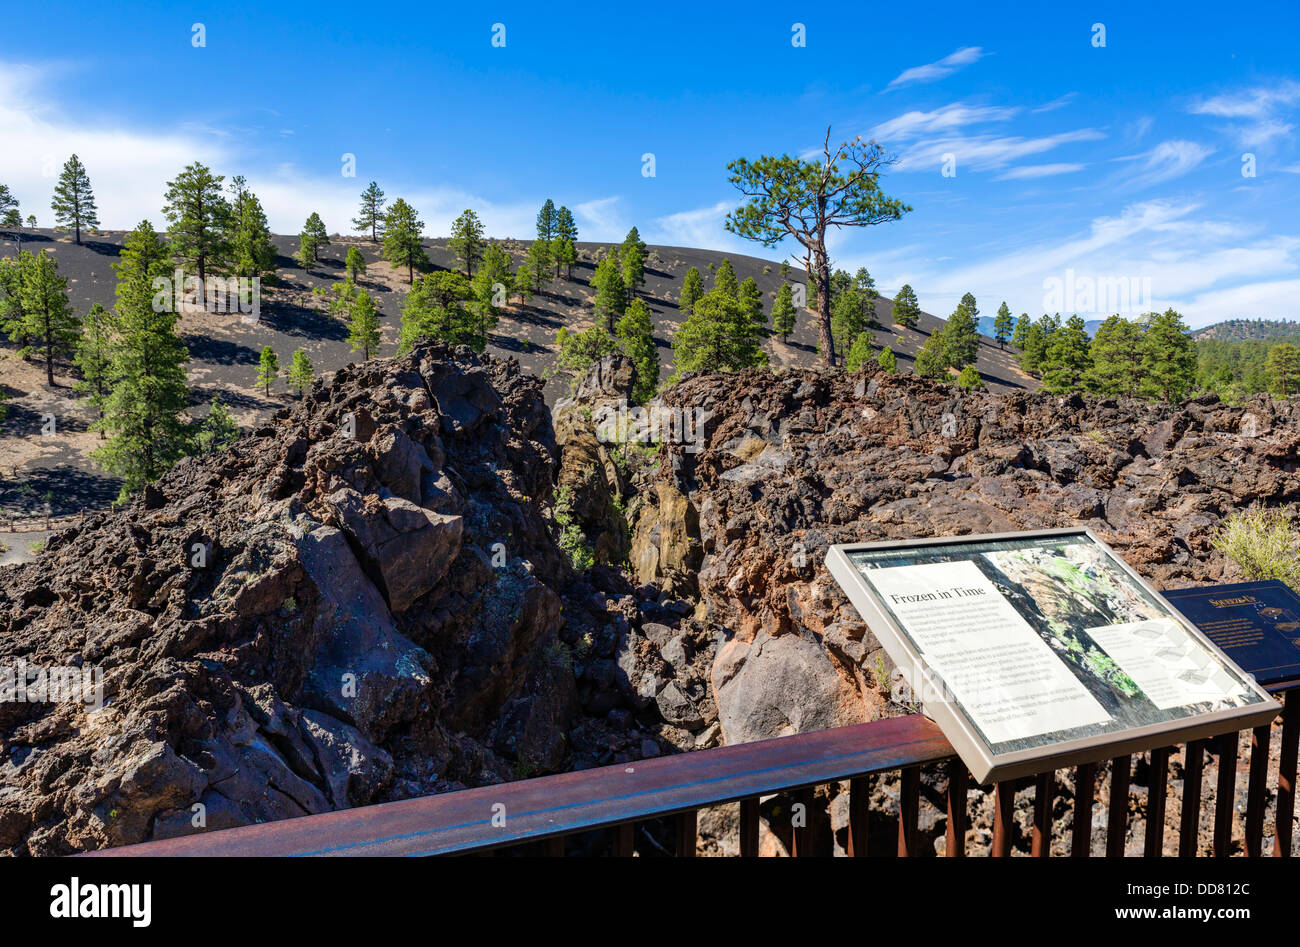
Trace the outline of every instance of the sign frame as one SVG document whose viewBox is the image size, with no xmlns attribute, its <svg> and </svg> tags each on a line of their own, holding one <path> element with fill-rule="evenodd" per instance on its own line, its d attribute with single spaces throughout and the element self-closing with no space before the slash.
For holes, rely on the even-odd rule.
<svg viewBox="0 0 1300 947">
<path fill-rule="evenodd" d="M 955 698 L 929 700 L 922 706 L 925 713 L 937 722 L 976 781 L 981 784 L 1011 780 L 1084 763 L 1092 763 L 1270 724 L 1282 707 L 1249 673 L 1245 672 L 1107 544 L 1085 527 L 1064 528 L 832 545 L 824 559 L 828 569 L 882 646 L 910 681 L 926 667 L 908 634 L 898 625 L 850 559 L 849 553 L 930 549 L 993 542 L 1072 536 L 1084 537 L 1106 554 L 1122 571 L 1168 612 L 1168 616 L 1241 678 L 1256 701 L 1242 707 L 1224 709 L 1175 720 L 1157 722 L 1097 735 L 1077 737 L 1048 745 L 995 753 Z"/>
</svg>

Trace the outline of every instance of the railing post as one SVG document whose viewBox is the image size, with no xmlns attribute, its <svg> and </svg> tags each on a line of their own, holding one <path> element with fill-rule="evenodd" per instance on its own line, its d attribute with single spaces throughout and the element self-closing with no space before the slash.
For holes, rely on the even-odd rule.
<svg viewBox="0 0 1300 947">
<path fill-rule="evenodd" d="M 919 807 L 920 767 L 905 767 L 901 772 L 899 812 L 898 857 L 910 857 L 916 855 L 916 841 Z"/>
<path fill-rule="evenodd" d="M 1186 745 L 1184 759 L 1184 772 L 1179 850 L 1179 857 L 1192 857 L 1197 854 L 1202 790 L 1205 740 L 1195 740 Z"/>
<path fill-rule="evenodd" d="M 1219 754 L 1217 786 L 1215 805 L 1215 822 L 1213 848 L 1214 858 L 1224 858 L 1230 854 L 1232 838 L 1236 769 L 1238 753 L 1238 735 L 1236 731 L 1220 736 L 1217 740 Z"/>
<path fill-rule="evenodd" d="M 1106 857 L 1123 857 L 1125 853 L 1128 821 L 1128 796 L 1131 772 L 1131 756 L 1120 756 L 1112 760 L 1110 801 L 1108 809 L 1108 822 L 1106 848 Z"/>
<path fill-rule="evenodd" d="M 694 857 L 696 853 L 698 812 L 694 810 L 680 814 L 676 817 L 676 857 Z"/>
<path fill-rule="evenodd" d="M 1072 832 L 1071 857 L 1077 858 L 1090 857 L 1092 822 L 1092 811 L 1095 793 L 1096 763 L 1085 763 L 1078 766 L 1076 772 L 1076 793 Z"/>
<path fill-rule="evenodd" d="M 1031 856 L 1036 857 L 1049 857 L 1052 831 L 1052 806 L 1054 791 L 1054 771 L 1047 771 L 1036 776 L 1034 825 L 1031 846 Z"/>
<path fill-rule="evenodd" d="M 740 856 L 745 857 L 757 857 L 758 853 L 760 800 L 756 798 L 747 798 L 740 801 Z"/>
<path fill-rule="evenodd" d="M 616 857 L 631 857 L 634 853 L 634 834 L 635 824 L 631 822 L 624 822 L 614 827 L 614 835 L 613 852 Z"/>
<path fill-rule="evenodd" d="M 994 827 L 991 853 L 992 857 L 1008 857 L 1010 853 L 1015 791 L 1015 782 L 1009 781 L 995 783 L 994 814 Z"/>
<path fill-rule="evenodd" d="M 856 777 L 850 780 L 849 801 L 848 853 L 850 857 L 866 857 L 868 852 L 869 802 L 869 780 L 865 777 Z"/>
<path fill-rule="evenodd" d="M 1245 849 L 1247 857 L 1259 857 L 1262 851 L 1264 814 L 1267 788 L 1267 770 L 1271 733 L 1271 723 L 1257 727 L 1253 730 L 1249 771 L 1245 828 Z"/>
<path fill-rule="evenodd" d="M 959 858 L 965 857 L 965 837 L 967 825 L 967 798 L 969 783 L 969 771 L 959 758 L 954 757 L 948 764 L 947 821 L 945 856 Z"/>
<path fill-rule="evenodd" d="M 1163 747 L 1151 751 L 1149 763 L 1149 775 L 1144 850 L 1145 857 L 1152 858 L 1160 857 L 1163 852 L 1164 827 L 1166 804 L 1168 763 L 1171 748 Z"/>
<path fill-rule="evenodd" d="M 1295 784 L 1297 772 L 1297 750 L 1300 743 L 1300 690 L 1292 690 L 1285 697 L 1280 753 L 1276 814 L 1276 824 L 1274 854 L 1279 857 L 1291 857 L 1292 833 L 1295 798 Z"/>
<path fill-rule="evenodd" d="M 815 800 L 815 787 L 809 787 L 797 791 L 795 804 L 803 807 L 803 824 L 793 826 L 793 846 L 792 857 L 809 857 L 814 854 L 815 820 L 814 806 Z"/>
</svg>

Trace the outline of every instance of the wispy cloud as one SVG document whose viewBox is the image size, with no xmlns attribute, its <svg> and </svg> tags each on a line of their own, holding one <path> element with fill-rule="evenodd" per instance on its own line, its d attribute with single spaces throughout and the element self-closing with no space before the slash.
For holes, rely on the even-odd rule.
<svg viewBox="0 0 1300 947">
<path fill-rule="evenodd" d="M 1294 131 L 1294 125 L 1283 118 L 1300 104 L 1300 82 L 1285 80 L 1273 85 L 1255 87 L 1231 93 L 1225 93 L 1196 101 L 1190 108 L 1192 114 L 1204 115 L 1230 120 L 1230 129 L 1242 146 L 1254 148 L 1266 146 L 1275 139 L 1290 137 Z"/>
<path fill-rule="evenodd" d="M 1050 151 L 1065 144 L 1104 138 L 1104 133 L 1094 129 L 1082 129 L 1048 136 L 1029 138 L 1009 136 L 952 136 L 925 141 L 903 150 L 893 169 L 902 172 L 934 171 L 944 165 L 949 154 L 955 157 L 958 174 L 963 170 L 985 171 L 999 170 L 1020 159 Z"/>
<path fill-rule="evenodd" d="M 989 106 L 970 106 L 963 103 L 953 103 L 930 111 L 913 110 L 877 125 L 869 132 L 872 138 L 882 141 L 905 141 L 928 135 L 949 132 L 972 125 L 994 122 L 1008 121 L 1018 113 L 1016 108 Z"/>
<path fill-rule="evenodd" d="M 912 84 L 933 82 L 942 79 L 988 55 L 983 51 L 982 47 L 974 46 L 961 48 L 938 61 L 906 69 L 888 84 L 886 91 Z"/>
<path fill-rule="evenodd" d="M 580 226 L 581 238 L 585 240 L 600 241 L 621 240 L 629 228 L 618 209 L 621 199 L 618 195 L 591 200 L 575 205 L 574 210 Z"/>
<path fill-rule="evenodd" d="M 1129 172 L 1128 183 L 1134 186 L 1145 187 L 1171 180 L 1187 173 L 1199 165 L 1214 152 L 1213 148 L 1186 140 L 1172 139 L 1160 143 L 1147 152 L 1119 159 L 1133 163 Z"/>
<path fill-rule="evenodd" d="M 753 245 L 745 246 L 743 241 L 725 230 L 725 217 L 737 204 L 733 201 L 720 201 L 715 204 L 665 215 L 655 219 L 648 233 L 654 242 L 675 246 L 690 247 L 708 247 L 723 250 L 753 252 Z"/>
<path fill-rule="evenodd" d="M 995 181 L 1011 180 L 1034 179 L 1076 172 L 1087 166 L 1080 163 L 1051 163 L 1053 164 L 1030 165 L 1013 168 L 996 177 Z"/>
</svg>

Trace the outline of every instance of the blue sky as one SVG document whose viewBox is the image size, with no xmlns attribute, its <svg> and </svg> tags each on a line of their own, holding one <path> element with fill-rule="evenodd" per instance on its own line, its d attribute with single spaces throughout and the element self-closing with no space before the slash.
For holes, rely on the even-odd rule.
<svg viewBox="0 0 1300 947">
<path fill-rule="evenodd" d="M 906 4 L 750 4 L 744 15 L 660 4 L 577 5 L 281 4 L 232 12 L 205 3 L 15 5 L 0 36 L 0 178 L 46 226 L 54 174 L 73 150 L 88 165 L 106 228 L 127 228 L 146 216 L 160 226 L 163 182 L 196 157 L 227 176 L 243 173 L 263 200 L 275 230 L 296 233 L 308 212 L 318 209 L 331 231 L 346 231 L 360 189 L 371 179 L 414 202 L 435 236 L 466 206 L 479 210 L 493 236 L 529 236 L 537 206 L 548 196 L 576 210 L 583 239 L 618 239 L 634 223 L 648 241 L 780 256 L 725 233 L 721 219 L 738 202 L 724 167 L 735 156 L 816 150 L 829 123 L 835 137 L 874 136 L 898 158 L 883 188 L 916 207 L 902 222 L 834 236 L 834 261 L 851 270 L 865 264 L 887 295 L 910 281 L 926 309 L 945 316 L 968 289 L 987 315 L 1005 298 L 1015 311 L 1042 312 L 1053 281 L 1138 281 L 1154 307 L 1176 306 L 1194 326 L 1231 316 L 1300 317 L 1300 56 L 1300 7 L 1294 4 Z M 356 155 L 356 178 L 342 176 L 342 155 Z M 790 43 L 795 22 L 806 26 L 807 46 Z M 494 23 L 505 24 L 505 47 L 491 45 Z M 194 23 L 204 24 L 206 47 L 191 44 Z M 645 153 L 655 155 L 655 177 L 641 174 Z M 1242 176 L 1244 154 L 1254 155 L 1255 177 Z M 1105 47 L 1094 46 L 1096 23 L 1105 27 Z"/>
</svg>

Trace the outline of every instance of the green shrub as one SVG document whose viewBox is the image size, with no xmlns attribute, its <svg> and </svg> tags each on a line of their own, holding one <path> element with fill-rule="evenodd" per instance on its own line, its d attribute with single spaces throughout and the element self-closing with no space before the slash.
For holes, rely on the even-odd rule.
<svg viewBox="0 0 1300 947">
<path fill-rule="evenodd" d="M 963 387 L 970 389 L 982 388 L 986 387 L 984 382 L 974 365 L 968 364 L 960 372 L 957 379 L 957 384 Z"/>
<path fill-rule="evenodd" d="M 1214 547 L 1234 561 L 1248 580 L 1281 580 L 1294 589 L 1300 590 L 1300 531 L 1291 517 L 1279 510 L 1251 510 L 1234 514 L 1226 519 L 1213 542 Z"/>
<path fill-rule="evenodd" d="M 868 332 L 861 332 L 856 337 L 845 358 L 845 366 L 848 371 L 859 371 L 872 357 L 872 335 Z"/>
</svg>

